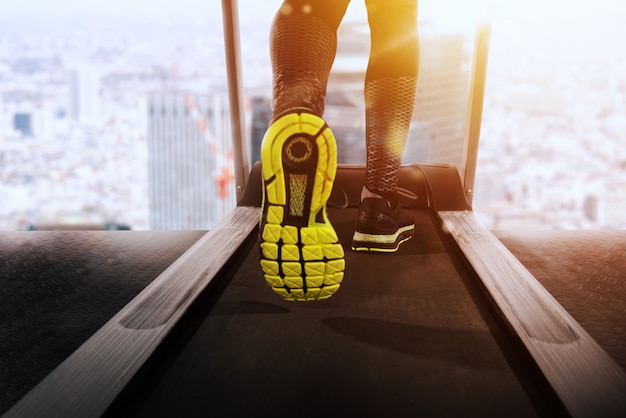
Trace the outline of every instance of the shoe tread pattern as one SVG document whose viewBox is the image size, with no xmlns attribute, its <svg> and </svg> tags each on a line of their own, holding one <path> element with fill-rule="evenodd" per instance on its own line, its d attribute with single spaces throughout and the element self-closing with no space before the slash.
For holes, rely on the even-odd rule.
<svg viewBox="0 0 626 418">
<path fill-rule="evenodd" d="M 336 144 L 333 134 L 321 118 L 306 112 L 282 116 L 270 126 L 262 143 L 261 150 L 264 196 L 260 233 L 261 266 L 267 283 L 280 296 L 289 301 L 307 301 L 325 299 L 337 292 L 344 277 L 345 262 L 343 249 L 333 228 L 326 215 L 326 203 L 330 196 L 336 171 Z"/>
</svg>

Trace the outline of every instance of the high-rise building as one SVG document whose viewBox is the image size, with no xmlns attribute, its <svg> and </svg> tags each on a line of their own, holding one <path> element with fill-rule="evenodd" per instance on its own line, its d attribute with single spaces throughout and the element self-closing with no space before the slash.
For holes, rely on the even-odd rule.
<svg viewBox="0 0 626 418">
<path fill-rule="evenodd" d="M 404 157 L 404 162 L 432 162 L 453 164 L 460 170 L 462 165 L 469 99 L 470 63 L 471 55 L 467 45 L 472 45 L 472 39 L 468 35 L 431 32 L 425 30 L 420 33 L 420 68 L 419 83 L 413 117 L 413 129 L 409 135 L 407 148 Z"/>
<path fill-rule="evenodd" d="M 179 92 L 161 92 L 152 94 L 148 100 L 148 162 L 150 229 L 169 230 L 209 229 L 223 218 L 235 206 L 230 138 L 230 126 L 226 94 L 196 95 Z"/>
<path fill-rule="evenodd" d="M 69 78 L 70 92 L 70 98 L 69 102 L 70 108 L 70 116 L 75 120 L 81 123 L 90 123 L 100 117 L 100 76 L 95 68 L 84 65 L 70 72 Z"/>
<path fill-rule="evenodd" d="M 5 119 L 5 114 L 6 116 L 7 112 L 4 105 L 4 102 L 2 94 L 0 94 L 0 146 L 5 140 L 5 133 L 8 125 Z"/>
<path fill-rule="evenodd" d="M 20 112 L 14 114 L 13 119 L 13 126 L 14 130 L 20 132 L 23 137 L 33 137 L 32 115 L 29 113 Z"/>
<path fill-rule="evenodd" d="M 616 228 L 623 228 L 626 223 L 626 187 L 621 187 L 617 186 L 613 189 L 605 192 L 599 195 L 588 195 L 584 200 L 582 206 L 582 210 L 586 217 L 596 225 L 603 227 Z"/>
<path fill-rule="evenodd" d="M 471 55 L 468 46 L 472 44 L 471 36 L 463 33 L 453 34 L 436 32 L 427 28 L 420 31 L 420 63 L 419 82 L 412 122 L 403 158 L 403 163 L 424 162 L 450 163 L 461 169 L 466 131 L 467 109 L 469 101 L 470 63 Z M 365 124 L 363 94 L 363 86 L 369 51 L 369 45 L 364 34 L 368 27 L 365 23 L 341 25 L 337 57 L 331 74 L 326 101 L 325 118 L 337 138 L 339 163 L 361 164 L 365 162 Z"/>
</svg>

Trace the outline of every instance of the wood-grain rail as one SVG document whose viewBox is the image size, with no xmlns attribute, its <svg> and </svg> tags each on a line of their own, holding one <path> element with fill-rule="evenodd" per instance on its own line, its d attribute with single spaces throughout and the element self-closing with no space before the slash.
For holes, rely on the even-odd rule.
<svg viewBox="0 0 626 418">
<path fill-rule="evenodd" d="M 620 367 L 488 229 L 480 224 L 473 212 L 467 211 L 437 212 L 443 223 L 444 230 L 451 235 L 510 325 L 515 331 L 534 360 L 571 415 L 575 417 L 626 417 L 626 374 Z"/>
</svg>

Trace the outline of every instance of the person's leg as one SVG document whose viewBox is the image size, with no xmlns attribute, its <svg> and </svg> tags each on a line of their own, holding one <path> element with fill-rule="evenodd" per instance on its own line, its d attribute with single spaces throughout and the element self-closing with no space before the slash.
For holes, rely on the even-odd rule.
<svg viewBox="0 0 626 418">
<path fill-rule="evenodd" d="M 324 299 L 333 295 L 339 288 L 345 266 L 343 249 L 326 214 L 326 203 L 331 193 L 337 166 L 336 146 L 334 136 L 322 118 L 327 81 L 336 51 L 336 30 L 343 17 L 349 0 L 286 0 L 277 14 L 271 30 L 271 51 L 274 86 L 272 122 L 261 144 L 261 155 L 264 197 L 260 229 L 261 264 L 265 279 L 275 292 L 287 300 L 302 301 Z"/>
<path fill-rule="evenodd" d="M 399 245 L 411 237 L 414 230 L 412 220 L 401 213 L 397 192 L 398 174 L 412 116 L 417 84 L 419 61 L 419 48 L 417 32 L 417 0 L 366 0 L 371 34 L 371 49 L 364 89 L 366 112 L 366 186 L 363 191 L 353 243 L 354 250 L 394 252 Z"/>
<path fill-rule="evenodd" d="M 271 30 L 271 56 L 273 75 L 273 119 L 294 111 L 305 111 L 321 117 L 324 110 L 324 100 L 329 73 L 336 54 L 337 42 L 336 35 L 337 29 L 345 13 L 349 0 L 285 0 L 275 17 Z"/>
<path fill-rule="evenodd" d="M 367 188 L 373 192 L 395 192 L 397 185 L 399 168 L 412 116 L 417 83 L 418 69 L 417 0 L 366 0 L 371 34 L 371 49 L 364 90 L 366 109 L 367 171 Z"/>
</svg>

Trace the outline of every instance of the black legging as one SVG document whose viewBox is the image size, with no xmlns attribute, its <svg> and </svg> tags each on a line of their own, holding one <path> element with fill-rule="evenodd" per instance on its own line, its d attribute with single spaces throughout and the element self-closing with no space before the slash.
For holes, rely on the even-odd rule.
<svg viewBox="0 0 626 418">
<path fill-rule="evenodd" d="M 417 0 L 366 0 L 371 37 L 371 47 L 364 88 L 367 125 L 367 187 L 372 191 L 395 191 L 397 184 L 397 174 L 409 127 L 413 108 L 418 70 Z M 294 111 L 307 111 L 322 116 L 324 111 L 324 100 L 328 78 L 336 53 L 337 44 L 336 33 L 350 0 L 285 0 L 275 17 L 271 33 L 271 51 L 273 74 L 273 119 Z"/>
</svg>

